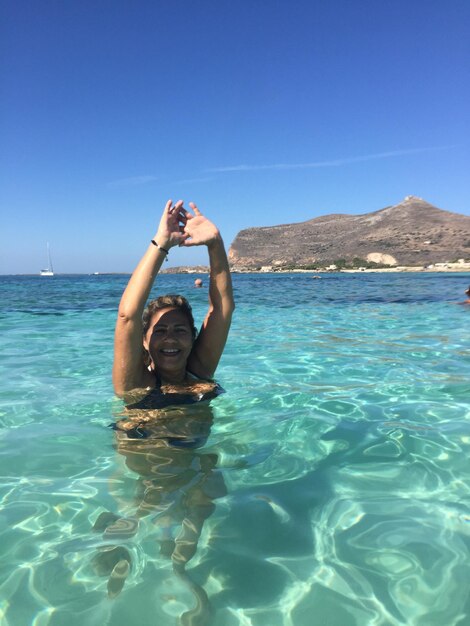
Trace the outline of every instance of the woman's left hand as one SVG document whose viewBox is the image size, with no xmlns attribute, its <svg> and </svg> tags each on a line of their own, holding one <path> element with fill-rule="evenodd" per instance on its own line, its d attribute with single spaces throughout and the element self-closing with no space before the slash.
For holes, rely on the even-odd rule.
<svg viewBox="0 0 470 626">
<path fill-rule="evenodd" d="M 190 246 L 205 245 L 209 246 L 213 243 L 221 239 L 219 230 L 211 221 L 202 215 L 202 214 L 194 203 L 190 202 L 189 205 L 194 213 L 194 216 L 187 210 L 185 211 L 186 221 L 183 231 L 188 238 L 183 241 L 180 245 L 186 247 Z"/>
</svg>

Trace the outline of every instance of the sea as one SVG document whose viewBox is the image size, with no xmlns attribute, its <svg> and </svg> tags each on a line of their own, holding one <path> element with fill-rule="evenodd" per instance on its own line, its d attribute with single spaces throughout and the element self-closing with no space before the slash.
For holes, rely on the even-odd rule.
<svg viewBox="0 0 470 626">
<path fill-rule="evenodd" d="M 122 402 L 114 396 L 111 380 L 114 326 L 118 304 L 128 276 L 0 276 L 0 624 L 7 626 L 469 626 L 470 620 L 470 305 L 459 305 L 470 282 L 470 273 L 336 273 L 304 274 L 234 274 L 236 309 L 228 342 L 215 377 L 226 393 L 199 404 L 161 409 L 161 438 L 132 439 L 109 426 L 126 418 Z M 195 275 L 161 275 L 151 294 L 181 293 L 191 301 L 198 325 L 207 309 L 207 275 L 202 289 L 193 288 Z"/>
</svg>

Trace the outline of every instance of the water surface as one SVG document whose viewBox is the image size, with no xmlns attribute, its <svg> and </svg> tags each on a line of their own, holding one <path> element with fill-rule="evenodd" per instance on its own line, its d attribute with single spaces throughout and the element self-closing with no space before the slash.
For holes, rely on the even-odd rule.
<svg viewBox="0 0 470 626">
<path fill-rule="evenodd" d="M 117 441 L 109 425 L 123 410 L 113 394 L 110 377 L 115 314 L 126 276 L 0 277 L 0 475 L 0 622 L 6 626 L 68 626 L 209 624 L 220 626 L 309 626 L 313 623 L 332 626 L 463 626 L 470 623 L 470 513 L 469 509 L 470 389 L 469 307 L 455 305 L 470 282 L 469 274 L 327 274 L 319 281 L 308 275 L 234 275 L 237 308 L 228 344 L 216 376 L 227 392 L 203 406 L 170 411 L 162 425 L 172 436 L 202 437 L 202 446 L 189 448 Z M 194 275 L 161 276 L 153 293 L 181 293 L 190 299 L 199 324 L 207 306 L 207 289 L 193 289 Z M 120 594 L 109 589 L 110 569 L 119 560 L 131 565 Z"/>
</svg>

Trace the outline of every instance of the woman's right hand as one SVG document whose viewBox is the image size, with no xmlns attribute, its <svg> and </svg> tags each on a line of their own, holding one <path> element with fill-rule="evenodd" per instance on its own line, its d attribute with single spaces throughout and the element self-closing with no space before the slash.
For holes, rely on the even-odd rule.
<svg viewBox="0 0 470 626">
<path fill-rule="evenodd" d="M 181 245 L 187 239 L 189 235 L 184 232 L 184 228 L 187 220 L 185 211 L 183 208 L 183 200 L 179 200 L 174 206 L 171 199 L 166 203 L 157 232 L 154 238 L 160 247 L 168 250 L 172 247 Z"/>
</svg>

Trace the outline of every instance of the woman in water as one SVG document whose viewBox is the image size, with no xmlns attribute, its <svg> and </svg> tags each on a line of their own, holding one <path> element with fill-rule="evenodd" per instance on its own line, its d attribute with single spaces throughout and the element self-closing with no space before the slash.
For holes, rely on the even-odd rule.
<svg viewBox="0 0 470 626">
<path fill-rule="evenodd" d="M 191 211 L 184 209 L 182 200 L 174 204 L 169 200 L 164 209 L 157 232 L 134 272 L 122 296 L 116 324 L 113 381 L 115 392 L 127 402 L 124 417 L 115 424 L 118 452 L 125 457 L 127 466 L 137 474 L 137 505 L 132 518 L 122 518 L 110 512 L 101 513 L 94 525 L 94 531 L 104 532 L 105 539 L 132 537 L 138 530 L 140 520 L 149 516 L 157 533 L 162 555 L 171 559 L 175 573 L 188 583 L 196 598 L 196 608 L 183 616 L 181 623 L 202 624 L 210 608 L 207 594 L 185 573 L 185 566 L 195 553 L 204 522 L 215 510 L 214 500 L 226 494 L 223 478 L 216 467 L 217 455 L 200 449 L 207 439 L 214 416 L 209 403 L 199 401 L 214 398 L 220 388 L 212 379 L 225 345 L 234 308 L 230 272 L 222 238 L 216 226 L 200 213 L 195 204 L 190 203 Z M 184 297 L 172 295 L 162 296 L 145 305 L 158 271 L 172 247 L 207 245 L 210 264 L 209 307 L 200 331 L 196 331 L 190 305 Z M 124 546 L 108 546 L 95 557 L 96 570 L 109 575 L 108 592 L 112 598 L 119 593 L 131 568 L 131 554 Z"/>
<path fill-rule="evenodd" d="M 211 381 L 225 346 L 234 307 L 231 280 L 228 262 L 220 232 L 215 225 L 202 215 L 194 203 L 189 203 L 192 213 L 183 207 L 183 200 L 174 204 L 169 199 L 164 209 L 157 232 L 134 272 L 123 294 L 119 307 L 115 333 L 115 346 L 113 372 L 113 385 L 116 393 L 126 401 L 154 389 L 154 394 L 200 394 L 216 386 Z M 209 307 L 200 331 L 197 337 L 190 306 L 182 296 L 164 296 L 152 301 L 144 311 L 145 304 L 156 276 L 171 248 L 175 246 L 188 246 L 207 245 L 210 264 Z"/>
</svg>

